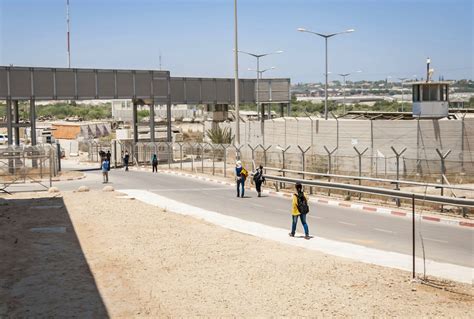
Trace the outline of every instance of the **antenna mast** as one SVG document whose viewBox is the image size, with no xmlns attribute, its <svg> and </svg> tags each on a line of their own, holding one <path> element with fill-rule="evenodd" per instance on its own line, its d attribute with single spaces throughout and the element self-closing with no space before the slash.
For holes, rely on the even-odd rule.
<svg viewBox="0 0 474 319">
<path fill-rule="evenodd" d="M 159 55 L 159 69 L 161 72 L 162 68 L 162 55 L 160 50 Z"/>
<path fill-rule="evenodd" d="M 67 0 L 66 7 L 66 11 L 67 29 L 67 54 L 68 68 L 72 67 L 71 66 L 70 49 L 70 28 L 69 9 L 69 0 Z"/>
</svg>

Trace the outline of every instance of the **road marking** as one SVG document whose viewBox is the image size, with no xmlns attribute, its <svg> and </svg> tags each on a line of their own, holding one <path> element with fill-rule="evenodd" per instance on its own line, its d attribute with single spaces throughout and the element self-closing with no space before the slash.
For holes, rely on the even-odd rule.
<svg viewBox="0 0 474 319">
<path fill-rule="evenodd" d="M 191 188 L 171 189 L 164 189 L 166 188 L 160 189 L 151 189 L 147 191 L 156 192 L 179 192 L 177 191 L 185 192 L 189 192 L 194 191 L 192 192 L 209 191 L 214 191 L 218 190 L 223 191 L 229 191 L 227 190 L 229 189 L 220 187 L 221 188 Z"/>
<path fill-rule="evenodd" d="M 338 223 L 346 225 L 355 226 L 356 226 L 356 224 L 350 223 L 339 221 L 338 222 Z"/>
<path fill-rule="evenodd" d="M 393 234 L 394 232 L 392 231 L 378 228 L 374 228 L 374 230 L 381 232 Z"/>
<path fill-rule="evenodd" d="M 448 241 L 440 240 L 431 238 L 423 237 L 424 240 L 432 241 L 442 243 L 448 243 Z"/>
</svg>

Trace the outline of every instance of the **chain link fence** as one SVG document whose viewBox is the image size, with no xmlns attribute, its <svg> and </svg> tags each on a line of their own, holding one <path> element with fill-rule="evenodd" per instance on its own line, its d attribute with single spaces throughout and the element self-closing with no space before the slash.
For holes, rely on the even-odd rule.
<svg viewBox="0 0 474 319">
<path fill-rule="evenodd" d="M 11 146 L 0 148 L 0 191 L 8 193 L 7 188 L 12 185 L 26 183 L 35 183 L 47 188 L 52 185 L 52 178 L 58 174 L 58 153 L 55 145 L 47 144 L 33 146 Z"/>
</svg>

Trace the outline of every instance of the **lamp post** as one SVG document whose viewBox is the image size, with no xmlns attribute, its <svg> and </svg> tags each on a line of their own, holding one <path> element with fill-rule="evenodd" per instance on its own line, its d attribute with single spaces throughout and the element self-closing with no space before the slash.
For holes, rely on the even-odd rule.
<svg viewBox="0 0 474 319">
<path fill-rule="evenodd" d="M 327 103 L 328 101 L 328 91 L 327 93 L 328 87 L 328 46 L 327 48 L 328 39 L 337 35 L 346 33 L 350 33 L 355 31 L 354 29 L 350 29 L 340 32 L 328 34 L 323 34 L 311 31 L 304 28 L 298 28 L 297 31 L 310 33 L 324 38 L 325 40 L 325 118 L 327 121 L 328 117 L 328 107 Z"/>
<path fill-rule="evenodd" d="M 257 115 L 260 119 L 260 113 L 263 113 L 262 114 L 262 118 L 261 120 L 263 121 L 264 114 L 263 110 L 259 112 L 260 107 L 259 102 L 259 76 L 264 72 L 260 73 L 259 62 L 260 58 L 270 55 L 283 53 L 284 52 L 280 50 L 278 51 L 262 54 L 258 54 L 242 51 L 238 52 L 243 53 L 256 58 L 257 62 L 257 67 L 256 72 L 257 76 L 256 81 L 256 99 L 257 111 Z"/>
<path fill-rule="evenodd" d="M 257 84 L 257 113 L 260 120 L 261 118 L 261 123 L 262 123 L 261 127 L 262 139 L 262 144 L 265 145 L 264 138 L 264 126 L 263 126 L 265 115 L 265 109 L 262 105 L 261 108 L 261 117 L 260 119 L 259 107 L 258 102 L 259 104 L 258 97 L 259 89 L 258 91 L 259 86 Z M 257 81 L 263 78 L 263 73 L 270 70 L 276 69 L 276 67 L 272 67 L 262 70 L 257 70 L 249 68 L 248 67 L 248 71 L 252 71 L 257 72 Z"/>
<path fill-rule="evenodd" d="M 403 86 L 404 82 L 408 79 L 403 77 L 404 78 L 397 78 L 401 81 L 401 85 L 402 97 L 401 104 L 402 112 L 404 112 L 404 90 Z"/>
<path fill-rule="evenodd" d="M 234 0 L 234 64 L 235 72 L 234 87 L 235 95 L 234 93 L 235 101 L 236 123 L 236 139 L 237 145 L 240 145 L 240 121 L 239 98 L 239 88 L 238 65 L 238 27 L 237 22 L 238 24 L 237 15 L 237 0 Z"/>
<path fill-rule="evenodd" d="M 350 76 L 352 73 L 341 73 L 343 74 L 338 74 L 338 75 L 343 77 L 343 111 L 344 115 L 346 112 L 346 96 L 345 92 L 346 86 L 346 77 Z M 359 73 L 363 71 L 359 70 L 358 70 L 353 73 Z"/>
</svg>

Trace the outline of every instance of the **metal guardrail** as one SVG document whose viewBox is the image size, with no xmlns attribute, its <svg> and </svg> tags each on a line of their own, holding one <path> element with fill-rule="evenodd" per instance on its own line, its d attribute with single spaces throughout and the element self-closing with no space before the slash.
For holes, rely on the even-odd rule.
<svg viewBox="0 0 474 319">
<path fill-rule="evenodd" d="M 322 173 L 310 172 L 306 172 L 294 170 L 285 169 L 269 167 L 264 167 L 265 170 L 269 171 L 273 171 L 299 174 L 305 176 L 307 175 L 314 176 L 330 178 L 335 178 L 357 180 L 361 180 L 377 182 L 382 182 L 394 184 L 401 184 L 419 186 L 439 188 L 463 190 L 470 191 L 474 192 L 474 188 L 468 188 L 460 186 L 456 186 L 444 184 L 428 183 L 412 181 L 376 178 L 359 176 L 347 175 L 341 175 Z"/>
<path fill-rule="evenodd" d="M 292 184 L 300 183 L 303 185 L 320 187 L 330 189 L 349 191 L 372 194 L 405 199 L 412 199 L 434 203 L 447 204 L 456 206 L 474 208 L 474 199 L 470 199 L 450 197 L 441 196 L 424 194 L 395 190 L 373 187 L 358 185 L 311 180 L 292 178 L 270 175 L 265 175 L 265 179 Z"/>
</svg>

